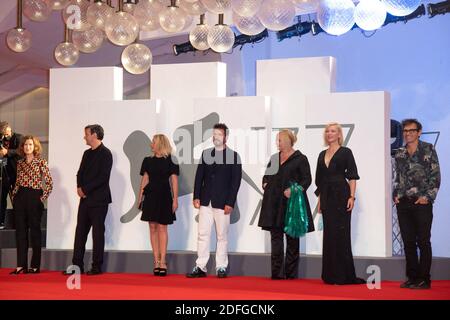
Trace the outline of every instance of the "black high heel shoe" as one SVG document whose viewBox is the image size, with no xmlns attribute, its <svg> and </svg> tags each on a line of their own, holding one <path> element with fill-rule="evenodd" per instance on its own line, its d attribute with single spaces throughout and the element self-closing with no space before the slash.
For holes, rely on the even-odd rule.
<svg viewBox="0 0 450 320">
<path fill-rule="evenodd" d="M 159 276 L 160 274 L 160 270 L 161 270 L 159 266 L 160 266 L 160 262 L 158 261 L 154 261 L 154 266 L 153 273 L 155 276 Z"/>
<path fill-rule="evenodd" d="M 38 268 L 29 268 L 28 271 L 28 273 L 35 274 L 36 274 L 40 273 L 40 269 Z"/>
<path fill-rule="evenodd" d="M 27 269 L 22 267 L 18 267 L 20 268 L 17 268 L 9 273 L 11 274 L 9 275 L 17 275 L 21 273 L 25 274 L 27 273 Z"/>
<path fill-rule="evenodd" d="M 163 263 L 166 265 L 166 268 L 164 268 L 160 267 L 159 270 L 159 276 L 163 276 L 163 277 L 167 275 L 167 264 Z M 162 263 L 161 265 L 163 265 Z"/>
</svg>

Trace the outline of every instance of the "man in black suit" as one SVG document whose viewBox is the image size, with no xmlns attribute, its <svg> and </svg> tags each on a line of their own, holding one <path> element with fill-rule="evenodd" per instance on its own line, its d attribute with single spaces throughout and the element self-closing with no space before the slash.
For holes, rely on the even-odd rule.
<svg viewBox="0 0 450 320">
<path fill-rule="evenodd" d="M 0 157 L 2 161 L 0 166 L 1 174 L 1 189 L 0 212 L 0 229 L 5 229 L 5 220 L 7 204 L 7 196 L 14 187 L 16 179 L 17 161 L 20 157 L 17 152 L 22 138 L 20 134 L 13 132 L 11 127 L 8 122 L 2 121 L 0 124 L 0 132 L 1 136 L 0 143 Z"/>
<path fill-rule="evenodd" d="M 230 215 L 235 204 L 242 177 L 242 166 L 240 157 L 237 153 L 226 146 L 228 134 L 228 129 L 226 125 L 220 123 L 213 126 L 213 139 L 214 147 L 203 151 L 201 159 L 196 171 L 193 206 L 199 210 L 198 237 L 198 257 L 193 271 L 185 276 L 192 278 L 206 277 L 206 267 L 210 254 L 210 249 L 211 227 L 215 224 L 217 237 L 216 260 L 216 273 L 219 278 L 223 278 L 227 277 L 228 255 L 227 247 L 228 243 L 227 239 L 230 222 Z"/>
<path fill-rule="evenodd" d="M 93 251 L 92 267 L 86 274 L 91 275 L 102 274 L 102 265 L 103 261 L 105 237 L 105 224 L 104 224 L 108 209 L 108 204 L 112 202 L 109 183 L 113 160 L 112 154 L 108 148 L 103 145 L 104 130 L 100 125 L 95 124 L 86 126 L 84 139 L 91 148 L 84 152 L 77 175 L 77 193 L 80 198 L 79 205 L 72 263 L 80 268 L 82 274 L 84 271 L 84 261 L 85 246 L 90 229 L 92 225 Z M 64 271 L 63 274 L 67 275 L 72 273 Z"/>
</svg>

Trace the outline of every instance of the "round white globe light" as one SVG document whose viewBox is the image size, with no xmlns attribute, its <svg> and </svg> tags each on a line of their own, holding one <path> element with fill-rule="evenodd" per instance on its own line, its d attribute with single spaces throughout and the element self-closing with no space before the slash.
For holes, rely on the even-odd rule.
<svg viewBox="0 0 450 320">
<path fill-rule="evenodd" d="M 385 5 L 386 9 L 387 12 L 395 16 L 405 16 L 410 14 L 416 10 L 420 4 L 420 0 L 381 0 L 381 2 Z"/>
<path fill-rule="evenodd" d="M 152 62 L 152 54 L 149 48 L 142 44 L 135 43 L 128 46 L 123 50 L 121 57 L 121 61 L 123 66 L 129 73 L 136 74 L 140 74 L 144 73 L 149 70 Z"/>
<path fill-rule="evenodd" d="M 235 26 L 242 34 L 249 35 L 256 35 L 260 33 L 265 30 L 265 26 L 261 23 L 257 16 L 247 17 L 243 17 L 234 12 L 233 13 L 233 22 Z"/>
<path fill-rule="evenodd" d="M 62 9 L 68 4 L 69 0 L 48 0 L 50 7 L 54 10 L 60 10 Z"/>
<path fill-rule="evenodd" d="M 73 31 L 72 36 L 72 42 L 81 52 L 86 53 L 91 53 L 97 51 L 102 45 L 104 38 L 104 32 L 100 29 L 95 27 L 91 27 L 91 28 L 85 31 Z"/>
<path fill-rule="evenodd" d="M 255 15 L 258 11 L 260 8 L 262 1 L 263 0 L 231 0 L 231 6 L 234 12 L 238 14 L 239 16 L 244 17 L 251 17 Z"/>
<path fill-rule="evenodd" d="M 63 19 L 69 29 L 75 30 L 82 31 L 89 29 L 91 25 L 88 21 L 87 16 L 87 11 L 91 3 L 87 0 L 71 0 L 67 5 L 62 11 Z"/>
<path fill-rule="evenodd" d="M 152 31 L 156 30 L 160 28 L 159 16 L 159 12 L 163 9 L 163 5 L 159 1 L 151 0 L 141 0 L 136 6 L 134 12 L 134 16 L 138 22 L 141 30 L 148 31 Z"/>
<path fill-rule="evenodd" d="M 77 47 L 72 43 L 68 42 L 65 42 L 61 43 L 55 48 L 54 55 L 58 63 L 64 66 L 70 66 L 74 64 L 78 61 L 79 57 L 79 51 Z"/>
<path fill-rule="evenodd" d="M 319 5 L 320 0 L 292 0 L 292 1 L 296 7 L 298 9 L 299 13 L 303 14 L 316 12 Z"/>
<path fill-rule="evenodd" d="M 209 11 L 213 13 L 220 14 L 231 8 L 231 0 L 201 0 L 201 1 L 207 9 Z"/>
<path fill-rule="evenodd" d="M 114 13 L 114 10 L 110 6 L 105 3 L 101 2 L 96 2 L 94 3 L 93 3 L 88 7 L 86 15 L 87 15 L 87 20 L 92 26 L 102 29 L 100 30 L 104 30 L 105 28 L 106 21 L 110 18 L 111 18 Z"/>
<path fill-rule="evenodd" d="M 181 8 L 189 15 L 195 16 L 199 16 L 207 12 L 207 9 L 200 0 L 192 2 L 182 1 L 179 4 L 180 8 Z"/>
<path fill-rule="evenodd" d="M 293 3 L 289 0 L 264 0 L 259 11 L 258 10 L 257 16 L 262 24 L 269 30 L 278 31 L 282 30 L 290 26 L 293 22 L 295 15 L 295 9 Z"/>
<path fill-rule="evenodd" d="M 221 53 L 229 51 L 233 47 L 235 39 L 234 33 L 229 26 L 219 24 L 214 26 L 210 27 L 207 38 L 208 44 L 213 51 Z"/>
<path fill-rule="evenodd" d="M 48 0 L 24 0 L 23 3 L 23 14 L 30 20 L 39 22 L 46 21 L 49 17 L 51 13 L 52 9 Z"/>
<path fill-rule="evenodd" d="M 195 49 L 200 50 L 205 50 L 209 49 L 208 38 L 208 34 L 209 28 L 208 26 L 204 24 L 200 24 L 195 27 L 190 31 L 189 38 L 191 44 Z"/>
<path fill-rule="evenodd" d="M 159 21 L 162 29 L 167 32 L 172 33 L 182 31 L 186 24 L 186 14 L 183 10 L 178 7 L 174 6 L 174 7 L 170 6 L 162 10 L 159 15 Z"/>
<path fill-rule="evenodd" d="M 126 12 L 116 12 L 111 18 L 106 21 L 105 32 L 109 40 L 114 44 L 121 46 L 125 46 L 131 44 L 137 38 L 139 31 L 139 25 L 136 19 L 130 14 Z"/>
<path fill-rule="evenodd" d="M 378 0 L 361 0 L 357 6 L 356 5 L 354 16 L 356 24 L 362 29 L 368 31 L 376 30 L 382 26 L 385 22 L 387 13 L 384 5 Z"/>
<path fill-rule="evenodd" d="M 349 31 L 353 26 L 355 22 L 354 17 L 355 6 L 352 0 L 322 0 L 319 5 L 317 15 L 318 21 L 320 26 L 323 30 L 329 34 L 334 35 L 341 35 Z"/>
<path fill-rule="evenodd" d="M 21 28 L 16 28 L 9 30 L 7 34 L 7 44 L 9 48 L 13 51 L 18 53 L 27 51 L 31 46 L 32 42 L 32 36 L 31 32 L 25 29 Z"/>
</svg>

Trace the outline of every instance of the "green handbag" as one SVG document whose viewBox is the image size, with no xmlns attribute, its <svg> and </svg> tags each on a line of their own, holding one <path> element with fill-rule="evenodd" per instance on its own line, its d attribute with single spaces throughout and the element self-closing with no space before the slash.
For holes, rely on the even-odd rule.
<svg viewBox="0 0 450 320">
<path fill-rule="evenodd" d="M 295 238 L 304 236 L 308 231 L 308 218 L 306 206 L 306 202 L 305 197 L 303 193 L 303 188 L 297 183 L 295 183 L 290 186 L 291 194 L 290 198 L 288 199 L 285 218 L 285 223 L 284 232 L 290 236 Z"/>
</svg>

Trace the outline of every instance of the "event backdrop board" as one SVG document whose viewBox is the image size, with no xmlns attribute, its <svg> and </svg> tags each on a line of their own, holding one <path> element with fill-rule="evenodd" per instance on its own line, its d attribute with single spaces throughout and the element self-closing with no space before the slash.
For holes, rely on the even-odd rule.
<svg viewBox="0 0 450 320">
<path fill-rule="evenodd" d="M 300 134 L 296 147 L 308 156 L 314 177 L 315 164 L 318 154 L 323 148 L 322 133 L 324 124 L 333 120 L 343 123 L 346 143 L 354 152 L 362 178 L 358 185 L 357 200 L 352 227 L 354 254 L 365 256 L 391 256 L 390 205 L 390 173 L 388 127 L 389 109 L 389 96 L 382 92 L 346 93 L 334 93 L 335 59 L 328 57 L 258 61 L 258 97 L 225 97 L 226 65 L 222 63 L 185 64 L 152 66 L 151 79 L 151 100 L 122 100 L 122 70 L 117 68 L 53 69 L 50 75 L 50 167 L 55 179 L 55 190 L 49 200 L 49 217 L 46 247 L 54 249 L 69 249 L 73 246 L 78 199 L 75 192 L 77 171 L 85 145 L 82 139 L 83 129 L 86 124 L 99 123 L 105 127 L 105 145 L 113 151 L 114 163 L 111 178 L 113 198 L 107 219 L 107 249 L 124 250 L 142 250 L 150 248 L 147 224 L 140 221 L 140 215 L 136 208 L 136 196 L 140 181 L 139 170 L 141 161 L 150 151 L 147 144 L 154 133 L 164 133 L 172 140 L 181 166 L 179 207 L 175 224 L 169 227 L 169 250 L 196 250 L 196 211 L 192 206 L 193 179 L 196 168 L 195 164 L 204 148 L 211 146 L 211 126 L 218 121 L 227 123 L 231 129 L 230 146 L 243 155 L 244 176 L 231 221 L 229 251 L 259 253 L 270 252 L 268 234 L 257 227 L 258 218 L 262 195 L 261 180 L 269 154 L 276 152 L 275 137 L 278 130 L 287 126 Z M 321 249 L 321 232 L 315 232 L 302 239 L 302 252 L 319 254 Z M 311 185 L 309 196 L 314 210 L 317 202 Z"/>
</svg>

